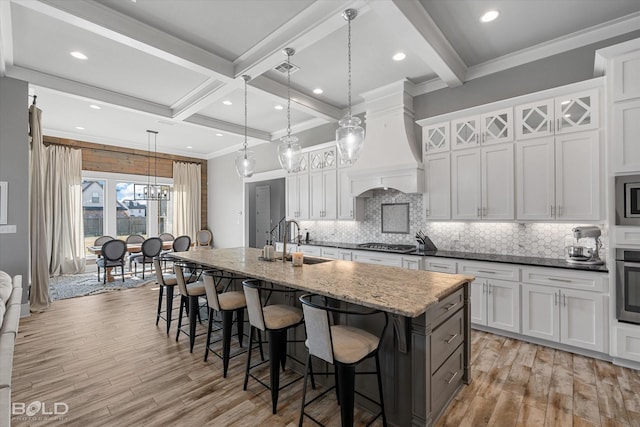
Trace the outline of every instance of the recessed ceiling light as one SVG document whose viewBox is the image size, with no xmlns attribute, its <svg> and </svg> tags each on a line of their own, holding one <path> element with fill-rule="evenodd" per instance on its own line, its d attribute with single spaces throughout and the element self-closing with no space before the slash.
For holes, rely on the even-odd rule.
<svg viewBox="0 0 640 427">
<path fill-rule="evenodd" d="M 230 100 L 224 100 L 222 103 L 225 105 L 229 106 L 233 104 L 232 103 Z"/>
<path fill-rule="evenodd" d="M 221 133 L 216 133 L 215 135 L 218 137 L 222 137 L 224 135 Z"/>
<path fill-rule="evenodd" d="M 100 110 L 101 108 L 100 106 L 93 104 L 89 106 L 91 107 L 90 108 L 97 110 Z"/>
<path fill-rule="evenodd" d="M 490 10 L 483 14 L 480 19 L 481 22 L 486 23 L 490 22 L 494 20 L 499 16 L 500 12 L 496 10 Z"/>
<path fill-rule="evenodd" d="M 395 61 L 401 61 L 405 59 L 406 58 L 406 54 L 402 52 L 397 52 L 399 53 L 394 54 L 392 58 Z"/>
<path fill-rule="evenodd" d="M 284 107 L 281 105 L 276 105 L 273 107 L 277 110 L 282 110 Z"/>
<path fill-rule="evenodd" d="M 81 126 L 76 126 L 75 129 L 80 130 L 84 130 L 85 128 Z"/>
<path fill-rule="evenodd" d="M 86 55 L 81 52 L 77 51 L 69 52 L 71 53 L 69 54 L 75 58 L 83 60 L 87 60 L 88 58 Z"/>
<path fill-rule="evenodd" d="M 188 149 L 192 149 L 194 147 L 190 146 L 185 147 Z"/>
<path fill-rule="evenodd" d="M 317 88 L 313 90 L 313 93 L 316 94 L 321 94 L 323 93 L 323 89 L 319 88 Z"/>
</svg>

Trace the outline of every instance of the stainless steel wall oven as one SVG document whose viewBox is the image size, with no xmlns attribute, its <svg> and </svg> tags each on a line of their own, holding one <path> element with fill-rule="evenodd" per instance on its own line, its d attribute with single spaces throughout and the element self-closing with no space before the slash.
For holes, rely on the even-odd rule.
<svg viewBox="0 0 640 427">
<path fill-rule="evenodd" d="M 629 175 L 625 176 L 615 176 L 615 225 L 635 225 L 640 226 L 640 175 Z"/>
<path fill-rule="evenodd" d="M 620 321 L 640 324 L 640 250 L 618 249 L 616 251 L 616 317 Z"/>
</svg>

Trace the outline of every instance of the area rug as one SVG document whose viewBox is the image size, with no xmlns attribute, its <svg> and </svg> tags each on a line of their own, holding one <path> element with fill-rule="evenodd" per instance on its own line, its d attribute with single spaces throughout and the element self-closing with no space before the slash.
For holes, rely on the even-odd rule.
<svg viewBox="0 0 640 427">
<path fill-rule="evenodd" d="M 113 282 L 108 282 L 102 285 L 102 281 L 98 282 L 96 272 L 73 275 L 66 275 L 50 277 L 49 290 L 49 295 L 52 301 L 65 299 L 124 289 L 135 288 L 150 283 L 156 284 L 154 275 L 146 276 L 144 280 L 140 277 L 133 276 L 131 277 L 126 277 L 123 283 L 119 275 Z"/>
</svg>

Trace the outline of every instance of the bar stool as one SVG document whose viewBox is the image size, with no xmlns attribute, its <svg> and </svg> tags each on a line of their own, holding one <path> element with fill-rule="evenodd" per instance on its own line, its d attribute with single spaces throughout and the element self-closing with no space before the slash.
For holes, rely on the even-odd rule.
<svg viewBox="0 0 640 427">
<path fill-rule="evenodd" d="M 174 262 L 174 270 L 177 281 L 178 288 L 181 295 L 181 300 L 176 341 L 178 340 L 181 330 L 183 310 L 186 306 L 188 312 L 189 320 L 189 327 L 190 351 L 192 354 L 195 341 L 196 320 L 199 314 L 199 297 L 205 296 L 206 293 L 203 281 L 199 280 L 190 283 L 186 283 L 184 269 L 188 268 L 192 269 L 191 275 L 197 274 L 194 270 L 196 266 L 192 263 L 178 262 Z"/>
<path fill-rule="evenodd" d="M 366 425 L 369 425 L 382 415 L 383 426 L 387 426 L 384 404 L 380 369 L 379 354 L 380 343 L 388 324 L 388 315 L 384 311 L 363 308 L 348 310 L 330 306 L 326 302 L 326 298 L 318 295 L 307 294 L 300 296 L 305 319 L 305 327 L 307 334 L 306 344 L 308 351 L 303 389 L 303 396 L 298 426 L 302 426 L 304 416 L 321 425 L 321 423 L 305 412 L 305 408 L 334 388 L 334 386 L 325 391 L 310 401 L 306 403 L 306 386 L 312 355 L 334 365 L 336 375 L 337 391 L 341 414 L 341 423 L 342 427 L 353 426 L 354 406 L 354 395 L 355 393 L 380 406 L 380 412 Z M 384 325 L 378 337 L 364 330 L 350 326 L 335 324 L 330 320 L 336 318 L 335 314 L 353 316 L 366 316 L 378 314 L 384 315 Z M 355 391 L 355 374 L 377 374 L 379 403 L 360 393 Z M 355 367 L 361 362 L 370 357 L 375 357 L 376 372 L 356 372 Z"/>
<path fill-rule="evenodd" d="M 156 279 L 159 286 L 159 293 L 157 310 L 156 325 L 157 326 L 160 318 L 166 319 L 166 329 L 168 335 L 172 319 L 174 288 L 177 284 L 177 279 L 175 274 L 164 274 L 160 264 L 174 259 L 168 255 L 164 256 L 162 254 L 159 256 L 154 258 L 154 266 L 156 274 Z M 166 288 L 166 316 L 162 318 L 162 302 L 164 289 Z M 188 274 L 185 278 L 186 282 L 189 283 L 196 279 L 195 275 Z"/>
<path fill-rule="evenodd" d="M 244 277 L 239 277 L 235 275 L 218 270 L 207 270 L 203 272 L 203 278 L 209 310 L 209 316 L 207 337 L 204 360 L 206 362 L 210 350 L 223 360 L 223 377 L 226 378 L 228 369 L 229 359 L 245 352 L 243 350 L 230 355 L 231 338 L 233 319 L 233 313 L 236 312 L 236 324 L 239 346 L 242 347 L 243 335 L 244 310 L 246 306 L 245 294 L 241 291 L 229 291 L 228 289 L 234 281 L 243 280 L 247 279 Z M 214 310 L 222 314 L 222 355 L 211 349 L 210 345 L 221 340 L 217 340 L 212 343 L 211 339 L 214 317 Z M 218 293 L 218 288 L 222 288 L 222 292 Z"/>
<path fill-rule="evenodd" d="M 262 305 L 263 296 L 266 304 L 273 294 L 291 292 L 291 289 L 269 287 L 256 279 L 244 280 L 243 285 L 251 331 L 249 335 L 249 345 L 243 390 L 246 390 L 249 376 L 271 390 L 272 404 L 272 413 L 275 414 L 277 409 L 278 394 L 280 390 L 292 384 L 303 377 L 297 378 L 280 387 L 279 364 L 284 371 L 287 356 L 286 352 L 287 336 L 287 330 L 303 323 L 302 309 L 290 305 L 280 304 Z M 269 346 L 270 384 L 266 384 L 250 373 L 251 369 L 263 364 L 264 360 L 256 365 L 251 366 L 251 352 L 253 344 L 253 334 L 254 330 L 267 332 Z"/>
</svg>

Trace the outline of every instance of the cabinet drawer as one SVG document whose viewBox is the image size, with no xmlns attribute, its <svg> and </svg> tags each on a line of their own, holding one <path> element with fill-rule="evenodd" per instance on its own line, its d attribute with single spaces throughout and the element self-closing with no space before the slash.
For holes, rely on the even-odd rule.
<svg viewBox="0 0 640 427">
<path fill-rule="evenodd" d="M 321 253 L 323 257 L 335 259 L 339 259 L 339 249 L 337 248 L 321 248 Z"/>
<path fill-rule="evenodd" d="M 353 251 L 353 261 L 373 264 L 391 266 L 402 267 L 402 257 L 399 255 L 393 255 L 381 253 L 371 252 L 359 252 Z"/>
<path fill-rule="evenodd" d="M 457 273 L 457 263 L 454 259 L 425 257 L 423 260 L 424 270 L 429 271 L 434 271 L 453 274 Z"/>
<path fill-rule="evenodd" d="M 608 284 L 607 273 L 591 273 L 568 269 L 532 268 L 522 268 L 522 282 L 557 287 L 602 292 L 608 291 Z"/>
<path fill-rule="evenodd" d="M 464 335 L 464 311 L 460 310 L 433 331 L 431 337 L 431 372 L 436 371 L 440 366 L 455 350 L 463 341 Z"/>
<path fill-rule="evenodd" d="M 450 295 L 444 298 L 435 305 L 431 310 L 431 317 L 432 321 L 431 324 L 434 329 L 441 323 L 451 316 L 463 307 L 464 303 L 464 298 L 463 289 L 461 288 Z"/>
<path fill-rule="evenodd" d="M 431 383 L 431 413 L 434 420 L 453 395 L 460 385 L 462 381 L 463 371 L 463 347 L 461 344 L 440 368 L 436 372 L 432 374 Z"/>
<path fill-rule="evenodd" d="M 471 275 L 477 277 L 499 279 L 511 281 L 520 281 L 520 267 L 511 264 L 493 263 L 471 262 L 460 262 L 458 268 L 458 273 L 460 274 Z"/>
<path fill-rule="evenodd" d="M 301 245 L 299 251 L 301 252 L 305 254 L 305 255 L 314 256 L 321 256 L 321 248 L 316 246 Z M 293 250 L 294 252 L 296 247 L 295 244 L 292 244 Z"/>
</svg>

